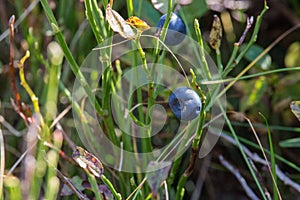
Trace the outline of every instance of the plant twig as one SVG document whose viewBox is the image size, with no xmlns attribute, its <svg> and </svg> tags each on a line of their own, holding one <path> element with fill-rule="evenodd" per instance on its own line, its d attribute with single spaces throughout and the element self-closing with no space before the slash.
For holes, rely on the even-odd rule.
<svg viewBox="0 0 300 200">
<path fill-rule="evenodd" d="M 276 45 L 283 39 L 288 35 L 297 29 L 300 28 L 300 24 L 298 24 L 294 26 L 286 31 L 281 35 L 273 42 L 261 53 L 246 67 L 228 84 L 219 94 L 216 98 L 219 98 L 231 88 L 241 77 L 257 63 L 262 57 L 266 54 Z"/>
<path fill-rule="evenodd" d="M 259 145 L 262 152 L 263 156 L 265 160 L 270 174 L 275 188 L 276 188 L 276 191 L 278 194 L 279 199 L 283 199 L 282 198 L 279 191 L 276 181 L 276 180 L 272 172 L 272 170 L 265 153 L 263 149 L 262 145 L 258 136 L 249 118 L 248 118 L 244 115 L 242 114 L 241 116 L 247 121 L 250 126 L 253 133 L 255 137 L 258 144 Z"/>
<path fill-rule="evenodd" d="M 244 160 L 245 161 L 248 168 L 258 188 L 260 193 L 262 196 L 264 200 L 267 200 L 267 197 L 266 197 L 264 192 L 260 184 L 260 183 L 257 178 L 255 173 L 248 159 L 247 155 L 242 147 L 242 146 L 236 133 L 231 123 L 231 122 L 228 117 L 227 114 L 222 106 L 220 105 L 221 112 L 222 112 L 226 122 L 230 130 L 230 131 L 234 138 L 236 142 L 237 146 L 239 149 L 240 153 L 241 153 Z"/>
<path fill-rule="evenodd" d="M 239 42 L 234 44 L 234 50 L 230 59 L 229 60 L 228 65 L 227 63 L 226 68 L 222 74 L 222 77 L 226 77 L 231 70 L 237 65 L 246 53 L 255 42 L 256 42 L 258 34 L 262 21 L 262 19 L 264 15 L 269 8 L 267 5 L 267 1 L 265 0 L 264 1 L 264 7 L 260 14 L 257 18 L 253 33 L 250 40 L 247 45 L 245 49 L 239 54 L 237 58 L 235 58 L 236 55 L 239 48 L 239 47 L 244 40 L 245 36 L 252 25 L 252 22 L 251 17 L 248 21 L 247 19 L 247 26 Z M 257 59 L 256 63 L 258 61 Z"/>
<path fill-rule="evenodd" d="M 57 174 L 61 181 L 72 190 L 75 195 L 77 195 L 78 198 L 82 200 L 88 200 L 88 199 L 82 192 L 78 190 L 70 180 L 70 179 L 65 176 L 56 168 Z"/>
<path fill-rule="evenodd" d="M 287 176 L 285 174 L 276 164 L 276 174 L 279 179 L 286 185 L 291 187 L 294 189 L 299 193 L 300 193 L 300 185 L 292 180 Z M 247 147 L 242 144 L 240 144 L 242 149 L 249 158 L 255 162 L 259 163 L 266 166 L 267 164 L 268 163 L 257 154 L 256 153 L 252 153 Z M 219 134 L 219 132 L 213 130 L 209 133 L 220 136 L 222 139 L 230 143 L 235 146 L 239 146 L 238 145 L 235 139 L 228 135 L 223 132 L 224 133 Z"/>
<path fill-rule="evenodd" d="M 197 36 L 198 43 L 199 43 L 200 50 L 200 54 L 201 62 L 203 63 L 201 63 L 204 68 L 205 74 L 207 79 L 210 80 L 212 79 L 211 74 L 209 70 L 208 64 L 207 64 L 204 51 L 204 46 L 201 32 L 199 23 L 197 19 L 195 19 L 194 24 L 195 31 Z"/>
<path fill-rule="evenodd" d="M 40 0 L 43 8 L 48 19 L 57 38 L 58 42 L 60 45 L 63 51 L 65 56 L 68 61 L 73 72 L 75 76 L 77 76 L 79 81 L 81 85 L 84 89 L 88 97 L 91 102 L 95 107 L 96 111 L 102 116 L 104 116 L 105 112 L 102 108 L 99 103 L 96 99 L 84 76 L 80 70 L 78 65 L 74 58 L 69 49 L 62 33 L 58 26 L 58 24 L 52 11 L 47 1 L 45 0 Z"/>
<path fill-rule="evenodd" d="M 219 155 L 219 160 L 223 166 L 231 172 L 236 178 L 243 188 L 249 198 L 253 200 L 259 200 L 259 199 L 253 191 L 249 186 L 244 178 L 235 167 L 226 160 L 225 159 L 222 155 Z"/>
<path fill-rule="evenodd" d="M 241 46 L 244 41 L 246 36 L 248 32 L 252 26 L 254 19 L 252 15 L 250 18 L 248 16 L 247 20 L 247 24 L 245 29 L 241 37 L 240 38 L 239 43 L 238 41 L 237 45 Z"/>
<path fill-rule="evenodd" d="M 18 62 L 19 71 L 20 81 L 22 83 L 20 83 L 24 88 L 30 97 L 32 101 L 34 108 L 35 112 L 39 114 L 40 112 L 39 106 L 38 99 L 30 87 L 27 83 L 25 78 L 24 67 L 24 62 L 29 58 L 30 54 L 29 50 L 28 52 L 27 50 L 26 53 L 24 57 Z"/>
<path fill-rule="evenodd" d="M 11 175 L 12 173 L 21 162 L 25 157 L 27 154 L 29 152 L 36 146 L 37 140 L 33 142 L 32 146 L 28 147 L 26 150 L 19 158 L 10 169 L 7 174 L 7 176 Z"/>
<path fill-rule="evenodd" d="M 262 186 L 266 196 L 268 200 L 272 200 L 271 196 L 266 186 L 265 187 L 265 182 L 262 177 L 260 172 L 258 170 L 254 163 L 250 158 L 249 161 L 251 165 L 254 170 L 254 171 L 256 174 L 259 181 Z"/>
<path fill-rule="evenodd" d="M 163 180 L 163 183 L 165 191 L 165 199 L 168 200 L 169 200 L 169 196 L 168 187 L 166 179 L 164 182 Z"/>
<path fill-rule="evenodd" d="M 19 26 L 22 21 L 26 18 L 39 2 L 41 0 L 34 0 L 36 1 L 32 1 L 32 2 L 23 12 L 16 21 L 14 25 L 15 28 Z M 9 35 L 10 30 L 9 29 L 11 28 L 9 28 L 3 32 L 0 36 L 0 42 Z"/>
<path fill-rule="evenodd" d="M 15 129 L 12 125 L 8 123 L 2 115 L 0 115 L 0 122 L 8 131 L 14 135 L 14 136 L 19 137 L 23 135 L 23 132 L 21 132 Z"/>
<path fill-rule="evenodd" d="M 238 42 L 234 43 L 234 48 L 232 54 L 231 52 L 231 57 L 230 57 L 228 62 L 222 75 L 224 77 L 226 77 L 229 73 L 234 67 L 237 63 L 237 61 L 235 59 L 238 52 L 239 48 L 242 44 L 243 43 L 248 32 L 252 26 L 253 22 L 253 16 L 249 17 L 251 18 L 247 18 L 247 24 L 245 29 L 243 33 Z"/>
<path fill-rule="evenodd" d="M 15 77 L 14 58 L 14 29 L 15 17 L 16 16 L 12 15 L 9 21 L 10 40 L 10 56 L 9 60 L 10 74 L 10 84 L 13 92 L 14 98 L 15 99 L 11 99 L 11 102 L 15 110 L 24 120 L 27 125 L 29 122 L 27 117 L 23 109 L 22 104 L 20 99 L 20 95 L 17 88 L 16 83 Z"/>
<path fill-rule="evenodd" d="M 16 16 L 12 15 L 9 21 L 10 37 L 10 57 L 9 61 L 10 73 L 10 81 L 11 87 L 13 91 L 14 97 L 17 105 L 20 110 L 22 109 L 21 106 L 20 96 L 17 89 L 16 84 L 15 77 L 14 60 L 14 27 L 15 17 Z"/>
</svg>

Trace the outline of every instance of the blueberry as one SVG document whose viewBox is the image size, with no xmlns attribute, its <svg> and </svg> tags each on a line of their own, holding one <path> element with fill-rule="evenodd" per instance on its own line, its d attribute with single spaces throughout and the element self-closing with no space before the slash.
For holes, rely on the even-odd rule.
<svg viewBox="0 0 300 200">
<path fill-rule="evenodd" d="M 197 93 L 193 90 L 187 87 L 179 87 L 173 91 L 169 97 L 169 105 L 172 111 L 178 119 L 186 121 L 192 120 L 198 116 L 201 110 L 202 105 L 201 100 Z"/>
<path fill-rule="evenodd" d="M 174 46 L 178 44 L 184 40 L 186 32 L 186 27 L 183 21 L 177 14 L 173 13 L 172 13 L 170 21 L 168 28 L 168 31 L 164 43 L 171 46 Z M 167 14 L 164 14 L 160 19 L 157 25 L 158 30 L 162 30 L 160 29 L 163 28 L 164 23 L 166 19 Z"/>
</svg>

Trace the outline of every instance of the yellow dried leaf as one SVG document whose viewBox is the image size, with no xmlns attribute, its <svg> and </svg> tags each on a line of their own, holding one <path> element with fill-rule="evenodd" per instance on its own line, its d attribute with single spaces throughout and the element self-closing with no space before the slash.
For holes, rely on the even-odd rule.
<svg viewBox="0 0 300 200">
<path fill-rule="evenodd" d="M 150 28 L 148 24 L 144 21 L 135 16 L 132 16 L 126 20 L 126 23 L 137 29 L 137 30 L 141 32 L 146 30 Z"/>
</svg>

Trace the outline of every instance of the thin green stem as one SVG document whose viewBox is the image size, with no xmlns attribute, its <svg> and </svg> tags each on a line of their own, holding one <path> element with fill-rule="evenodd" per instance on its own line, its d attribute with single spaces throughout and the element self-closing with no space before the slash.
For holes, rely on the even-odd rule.
<svg viewBox="0 0 300 200">
<path fill-rule="evenodd" d="M 66 58 L 67 59 L 74 74 L 77 77 L 88 96 L 88 97 L 91 102 L 95 107 L 96 110 L 102 117 L 105 113 L 100 106 L 89 86 L 85 78 L 81 72 L 78 65 L 68 47 L 63 35 L 58 27 L 58 24 L 50 7 L 47 0 L 41 0 L 41 3 L 47 17 L 50 23 L 60 45 L 63 51 Z"/>
<path fill-rule="evenodd" d="M 106 8 L 110 0 L 101 0 L 102 3 L 104 8 Z M 112 6 L 112 5 L 111 4 L 111 6 Z"/>
<path fill-rule="evenodd" d="M 40 140 L 37 145 L 37 149 L 36 162 L 35 169 L 34 173 L 33 180 L 30 184 L 29 199 L 38 199 L 39 195 L 40 194 L 43 181 L 43 178 L 46 172 L 46 164 L 43 151 L 44 152 L 48 151 L 47 150 L 47 149 L 43 143 L 42 140 Z M 44 135 L 43 132 L 44 131 L 41 131 L 41 135 Z"/>
<path fill-rule="evenodd" d="M 211 74 L 209 70 L 209 68 L 205 57 L 205 53 L 204 48 L 202 36 L 199 23 L 197 19 L 195 19 L 194 24 L 195 31 L 197 36 L 198 43 L 200 48 L 200 57 L 201 63 L 204 69 L 205 74 L 207 79 L 210 80 L 212 79 Z"/>
<path fill-rule="evenodd" d="M 97 4 L 95 4 L 94 0 L 85 0 L 84 3 L 85 3 L 86 11 L 86 16 L 92 28 L 93 32 L 98 44 L 102 43 L 103 39 L 103 37 L 105 37 L 104 31 L 106 30 L 105 27 L 100 27 L 100 21 L 98 20 L 104 21 L 103 13 L 102 13 L 101 9 L 98 8 Z"/>
<path fill-rule="evenodd" d="M 166 18 L 164 24 L 160 33 L 160 37 L 161 41 L 164 41 L 167 34 L 169 24 L 171 19 L 172 11 L 172 5 L 173 1 L 172 0 L 168 0 L 168 10 Z M 153 63 L 156 63 L 158 59 L 159 55 L 159 51 L 161 46 L 160 45 L 159 40 L 157 40 L 156 47 L 154 53 L 155 62 Z"/>
<path fill-rule="evenodd" d="M 205 108 L 206 101 L 206 97 L 205 97 L 196 81 L 196 77 L 193 71 L 191 71 L 193 78 L 192 82 L 194 87 L 199 90 L 202 100 L 203 104 L 203 108 L 201 110 L 199 117 L 199 122 L 195 137 L 194 138 L 192 144 L 192 153 L 191 153 L 189 165 L 185 171 L 181 176 L 179 180 L 179 182 L 177 186 L 176 199 L 178 200 L 183 198 L 184 192 L 184 185 L 187 179 L 191 174 L 193 172 L 195 161 L 199 146 L 201 137 L 203 132 L 203 127 L 206 115 Z M 198 20 L 196 19 L 195 18 L 194 25 L 197 36 L 198 41 L 200 50 L 200 59 L 204 68 L 205 74 L 208 79 L 211 80 L 211 74 L 209 70 L 207 62 L 205 57 L 204 48 L 202 37 Z"/>
<path fill-rule="evenodd" d="M 178 183 L 176 191 L 176 200 L 180 200 L 183 199 L 184 193 L 185 193 L 184 186 L 188 177 L 186 176 L 184 176 L 182 175 Z"/>
<path fill-rule="evenodd" d="M 217 64 L 219 72 L 220 73 L 222 73 L 223 69 L 222 59 L 220 49 L 216 49 L 216 54 Z"/>
<path fill-rule="evenodd" d="M 146 119 L 146 124 L 149 124 L 151 119 L 149 113 L 150 109 L 154 103 L 153 94 L 153 88 L 154 86 L 151 75 L 150 75 L 144 50 L 143 49 L 140 42 L 141 33 L 139 31 L 138 33 L 137 38 L 135 41 L 136 46 L 137 44 L 137 49 L 140 56 L 142 60 L 142 64 L 143 68 L 146 73 L 148 81 L 148 109 Z M 151 136 L 150 138 L 151 132 L 151 126 L 149 126 L 149 128 L 147 130 L 147 137 L 142 139 L 142 146 L 143 152 L 150 152 L 152 151 Z M 140 103 L 142 102 L 137 102 Z"/>
<path fill-rule="evenodd" d="M 49 62 L 51 63 L 48 69 L 47 68 L 49 79 L 48 77 L 47 88 L 47 92 L 45 100 L 45 115 L 44 113 L 45 123 L 48 124 L 49 124 L 49 122 L 53 121 L 57 114 L 57 108 L 58 94 L 59 84 L 60 80 L 62 63 Z M 61 54 L 61 62 L 62 60 L 63 54 L 62 56 Z M 59 54 L 57 51 L 56 54 Z M 50 60 L 51 62 L 51 57 Z"/>
<path fill-rule="evenodd" d="M 235 64 L 233 65 L 237 65 L 247 52 L 254 43 L 256 42 L 262 21 L 264 15 L 269 8 L 267 5 L 267 0 L 264 0 L 264 7 L 262 11 L 258 17 L 255 25 L 254 30 L 249 42 L 246 47 L 238 56 L 235 60 Z"/>
<path fill-rule="evenodd" d="M 128 17 L 133 16 L 133 4 L 132 0 L 126 0 L 127 6 L 127 11 Z"/>
<path fill-rule="evenodd" d="M 205 121 L 206 115 L 206 113 L 203 108 L 199 116 L 199 123 L 197 131 L 192 143 L 192 148 L 195 150 L 197 150 L 199 146 L 201 137 L 202 137 L 203 131 L 203 126 Z"/>
<path fill-rule="evenodd" d="M 260 184 L 260 183 L 256 176 L 255 172 L 252 167 L 244 151 L 236 134 L 234 129 L 233 128 L 229 119 L 222 105 L 220 104 L 219 103 L 221 111 L 222 112 L 226 122 L 233 136 L 236 141 L 238 147 L 241 153 L 243 158 L 247 165 L 254 180 L 264 200 L 267 200 L 267 198 L 261 185 Z"/>
<path fill-rule="evenodd" d="M 109 180 L 110 179 L 107 179 L 104 175 L 100 175 L 102 176 L 100 177 L 103 182 L 110 190 L 115 198 L 115 199 L 120 200 L 122 199 L 122 195 L 121 197 L 120 193 L 117 192 L 112 184 Z"/>
<path fill-rule="evenodd" d="M 93 191 L 95 195 L 96 200 L 102 200 L 102 198 L 99 190 L 97 181 L 94 175 L 87 170 L 85 170 L 87 175 L 88 175 L 88 179 L 91 185 Z"/>
<path fill-rule="evenodd" d="M 185 183 L 188 178 L 192 173 L 194 168 L 195 160 L 196 159 L 199 146 L 201 137 L 202 137 L 203 131 L 203 127 L 205 119 L 206 113 L 204 109 L 202 109 L 200 114 L 199 117 L 199 122 L 195 137 L 194 138 L 192 144 L 192 151 L 190 156 L 189 165 L 185 171 L 181 176 L 179 180 L 179 182 L 177 186 L 176 197 L 177 200 L 182 199 L 182 192 L 184 188 Z"/>
<path fill-rule="evenodd" d="M 240 45 L 239 43 L 235 43 L 234 45 L 234 49 L 230 59 L 229 60 L 224 71 L 222 75 L 222 77 L 226 77 L 232 70 L 240 61 L 244 56 L 253 44 L 256 42 L 258 34 L 262 21 L 262 19 L 264 15 L 268 9 L 267 2 L 268 1 L 264 0 L 264 7 L 261 13 L 260 14 L 257 18 L 253 33 L 245 49 L 235 58 L 235 57 Z"/>
<path fill-rule="evenodd" d="M 226 77 L 229 73 L 231 70 L 232 72 L 232 67 L 235 63 L 235 59 L 237 55 L 240 45 L 238 43 L 234 43 L 234 47 L 229 60 L 225 68 L 225 69 L 222 74 L 222 77 Z"/>
<path fill-rule="evenodd" d="M 168 184 L 170 187 L 173 183 L 175 178 L 176 173 L 178 170 L 180 166 L 182 160 L 182 156 L 181 156 L 174 161 L 171 169 L 170 172 L 168 179 Z"/>
<path fill-rule="evenodd" d="M 278 191 L 276 185 L 277 182 L 276 167 L 275 154 L 272 140 L 272 136 L 270 130 L 269 124 L 265 116 L 261 113 L 259 113 L 262 117 L 264 120 L 267 127 L 268 133 L 269 144 L 270 148 L 271 164 L 272 172 L 274 179 L 275 183 L 273 183 L 273 196 L 274 200 L 278 200 L 279 198 Z"/>
<path fill-rule="evenodd" d="M 253 74 L 243 76 L 239 77 L 238 81 L 239 80 L 243 80 L 251 78 L 260 77 L 258 76 L 263 76 L 276 73 L 291 71 L 296 71 L 300 70 L 300 67 L 292 67 L 290 68 L 283 68 L 272 70 L 261 72 Z M 236 79 L 234 78 L 226 78 L 228 79 L 216 80 L 208 81 L 204 81 L 200 82 L 201 85 L 218 84 L 230 82 Z"/>
</svg>

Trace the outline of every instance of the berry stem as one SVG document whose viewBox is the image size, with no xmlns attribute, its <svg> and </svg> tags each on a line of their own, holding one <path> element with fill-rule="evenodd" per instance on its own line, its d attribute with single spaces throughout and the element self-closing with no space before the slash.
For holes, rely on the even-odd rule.
<svg viewBox="0 0 300 200">
<path fill-rule="evenodd" d="M 142 60 L 142 65 L 147 75 L 148 83 L 148 104 L 146 120 L 146 124 L 149 124 L 151 120 L 149 113 L 150 109 L 154 103 L 153 94 L 154 85 L 152 79 L 151 75 L 149 71 L 145 54 L 141 45 L 140 41 L 141 33 L 143 32 L 138 31 L 137 37 L 135 41 L 136 46 L 137 44 L 137 49 L 140 56 Z M 152 151 L 151 136 L 151 126 L 149 126 L 149 127 L 147 130 L 147 135 L 148 137 L 142 139 L 142 144 L 143 152 L 150 152 Z"/>
</svg>

